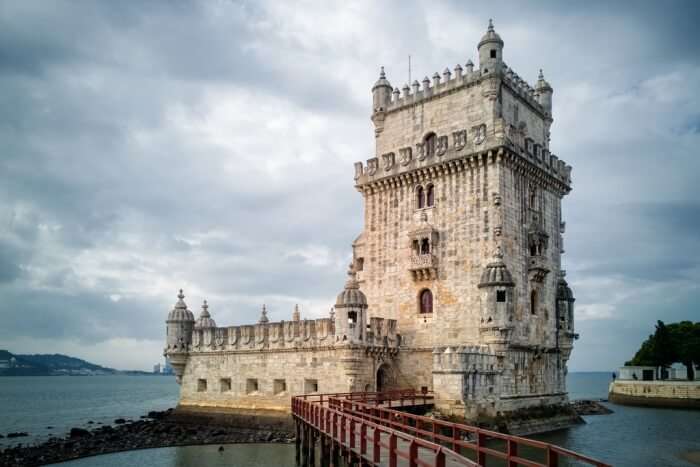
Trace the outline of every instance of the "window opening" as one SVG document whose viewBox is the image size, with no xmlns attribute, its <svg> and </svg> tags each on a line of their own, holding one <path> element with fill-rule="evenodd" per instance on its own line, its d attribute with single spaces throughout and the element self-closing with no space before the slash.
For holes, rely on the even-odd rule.
<svg viewBox="0 0 700 467">
<path fill-rule="evenodd" d="M 420 314 L 428 314 L 433 312 L 433 299 L 432 292 L 428 289 L 426 289 L 421 292 L 420 297 Z"/>
</svg>

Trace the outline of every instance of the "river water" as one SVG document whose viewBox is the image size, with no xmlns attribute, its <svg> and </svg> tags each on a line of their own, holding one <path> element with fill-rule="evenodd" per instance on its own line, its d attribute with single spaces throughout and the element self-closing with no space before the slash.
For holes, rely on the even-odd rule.
<svg viewBox="0 0 700 467">
<path fill-rule="evenodd" d="M 97 376 L 93 377 L 0 377 L 0 434 L 16 431 L 25 431 L 31 433 L 31 438 L 0 439 L 0 445 L 40 440 L 51 435 L 63 435 L 72 427 L 91 427 L 100 424 L 111 424 L 115 418 L 136 419 L 150 410 L 162 410 L 175 405 L 179 388 L 172 377 L 154 376 Z M 587 424 L 535 437 L 595 457 L 618 466 L 693 466 L 680 457 L 683 453 L 700 450 L 700 411 L 627 407 L 608 404 L 616 412 L 611 415 L 585 417 Z M 217 446 L 177 447 L 126 452 L 84 459 L 61 464 L 66 467 L 129 466 L 178 467 L 203 466 L 227 466 L 282 467 L 294 465 L 294 445 L 259 445 L 227 445 L 222 453 Z M 606 398 L 610 373 L 569 373 L 568 384 L 571 398 Z"/>
</svg>

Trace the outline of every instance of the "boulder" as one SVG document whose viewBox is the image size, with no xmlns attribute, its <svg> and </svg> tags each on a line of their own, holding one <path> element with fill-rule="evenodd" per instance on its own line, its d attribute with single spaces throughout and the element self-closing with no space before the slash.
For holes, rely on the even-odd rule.
<svg viewBox="0 0 700 467">
<path fill-rule="evenodd" d="M 69 436 L 71 438 L 80 438 L 90 436 L 90 432 L 87 430 L 80 428 L 71 428 Z"/>
</svg>

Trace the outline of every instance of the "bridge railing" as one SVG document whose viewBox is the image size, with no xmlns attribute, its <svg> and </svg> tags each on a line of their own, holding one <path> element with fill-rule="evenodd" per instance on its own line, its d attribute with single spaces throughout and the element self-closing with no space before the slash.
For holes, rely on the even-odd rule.
<svg viewBox="0 0 700 467">
<path fill-rule="evenodd" d="M 363 392 L 341 393 L 315 394 L 310 394 L 294 396 L 312 402 L 319 403 L 323 405 L 328 405 L 331 399 L 340 399 L 360 402 L 372 405 L 382 405 L 387 407 L 413 405 L 421 405 L 432 404 L 434 400 L 434 396 L 432 391 L 417 391 L 414 389 L 401 389 L 382 392 Z"/>
<path fill-rule="evenodd" d="M 444 466 L 445 455 L 462 465 L 475 466 L 486 465 L 487 459 L 505 461 L 508 467 L 524 466 L 529 467 L 558 467 L 561 460 L 599 467 L 610 467 L 606 463 L 548 443 L 496 432 L 475 427 L 402 412 L 390 408 L 390 404 L 407 406 L 432 402 L 433 395 L 428 392 L 417 392 L 413 390 L 399 390 L 382 393 L 354 393 L 318 394 L 295 396 L 292 400 L 293 414 L 345 446 L 355 450 L 355 441 L 359 442 L 362 454 L 366 453 L 367 442 L 374 443 L 373 454 L 387 448 L 389 455 L 412 459 L 419 448 L 427 449 L 435 455 L 434 463 L 410 462 L 409 465 Z M 396 442 L 403 439 L 409 446 L 409 452 L 399 451 Z M 365 438 L 368 428 L 372 428 L 374 438 L 369 440 Z M 388 443 L 382 443 L 381 436 L 384 432 L 388 438 Z M 360 440 L 355 439 L 358 426 L 360 430 Z M 474 461 L 464 456 L 465 450 Z M 372 459 L 364 459 L 370 462 L 379 462 Z"/>
<path fill-rule="evenodd" d="M 460 454 L 466 450 L 474 457 L 479 465 L 485 465 L 488 458 L 505 460 L 509 467 L 520 465 L 531 467 L 554 467 L 560 465 L 560 460 L 564 459 L 598 467 L 609 467 L 609 464 L 558 446 L 535 440 L 501 433 L 472 426 L 412 414 L 348 399 L 331 397 L 328 401 L 329 407 L 344 413 L 350 413 L 362 419 L 436 443 L 449 446 L 453 452 Z M 523 448 L 528 449 L 527 458 L 525 453 Z"/>
<path fill-rule="evenodd" d="M 292 399 L 292 411 L 294 415 L 332 439 L 367 463 L 375 465 L 387 459 L 389 466 L 396 466 L 399 459 L 406 459 L 411 467 L 444 467 L 449 459 L 451 465 L 458 465 L 470 467 L 478 467 L 477 463 L 468 459 L 446 447 L 434 442 L 418 438 L 408 433 L 390 427 L 385 424 L 380 424 L 348 412 L 344 412 L 299 396 Z"/>
</svg>

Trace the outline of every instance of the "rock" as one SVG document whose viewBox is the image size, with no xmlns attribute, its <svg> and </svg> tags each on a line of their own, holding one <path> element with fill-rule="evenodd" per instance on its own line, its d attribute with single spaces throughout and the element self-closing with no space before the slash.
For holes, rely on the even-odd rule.
<svg viewBox="0 0 700 467">
<path fill-rule="evenodd" d="M 126 423 L 126 420 L 122 418 L 117 418 L 119 419 L 115 419 L 114 422 L 116 424 L 122 424 Z"/>
<path fill-rule="evenodd" d="M 52 426 L 47 426 L 46 429 L 50 429 L 48 430 L 55 428 Z"/>
<path fill-rule="evenodd" d="M 69 436 L 71 439 L 78 438 L 86 437 L 90 436 L 90 432 L 87 430 L 80 428 L 71 428 Z"/>
<path fill-rule="evenodd" d="M 25 437 L 29 436 L 27 432 L 12 432 L 7 434 L 7 438 L 9 439 L 12 438 Z"/>
<path fill-rule="evenodd" d="M 218 449 L 219 452 L 223 452 L 224 451 L 224 447 L 222 446 L 221 445 Z"/>
<path fill-rule="evenodd" d="M 89 424 L 93 424 L 95 423 L 91 420 L 90 420 L 86 423 Z"/>
<path fill-rule="evenodd" d="M 613 411 L 599 402 L 595 401 L 585 400 L 572 401 L 571 406 L 578 415 L 602 415 L 609 414 L 613 413 Z"/>
</svg>

